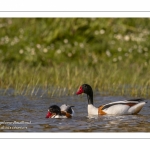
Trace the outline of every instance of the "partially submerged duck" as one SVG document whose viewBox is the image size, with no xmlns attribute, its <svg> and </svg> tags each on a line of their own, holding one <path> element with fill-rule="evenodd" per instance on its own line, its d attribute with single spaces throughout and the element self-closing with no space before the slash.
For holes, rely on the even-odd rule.
<svg viewBox="0 0 150 150">
<path fill-rule="evenodd" d="M 88 107 L 87 107 L 89 116 L 90 115 L 133 115 L 138 114 L 143 107 L 146 103 L 144 100 L 145 99 L 140 98 L 128 100 L 112 102 L 107 104 L 102 105 L 98 107 L 95 107 L 93 104 L 93 91 L 90 85 L 86 84 L 83 84 L 79 89 L 76 94 L 78 95 L 83 93 L 87 94 L 88 103 Z"/>
<path fill-rule="evenodd" d="M 71 108 L 75 106 L 71 106 L 64 104 L 63 105 L 59 107 L 60 106 L 54 105 L 50 106 L 48 110 L 48 112 L 46 116 L 46 118 L 72 118 L 72 117 L 74 114 L 74 110 Z"/>
</svg>

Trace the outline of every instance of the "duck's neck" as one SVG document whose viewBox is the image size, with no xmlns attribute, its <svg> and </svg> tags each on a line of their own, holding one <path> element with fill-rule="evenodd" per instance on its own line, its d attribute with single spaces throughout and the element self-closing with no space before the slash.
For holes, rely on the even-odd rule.
<svg viewBox="0 0 150 150">
<path fill-rule="evenodd" d="M 88 104 L 92 104 L 93 106 L 93 92 L 89 92 L 91 93 L 87 94 Z"/>
</svg>

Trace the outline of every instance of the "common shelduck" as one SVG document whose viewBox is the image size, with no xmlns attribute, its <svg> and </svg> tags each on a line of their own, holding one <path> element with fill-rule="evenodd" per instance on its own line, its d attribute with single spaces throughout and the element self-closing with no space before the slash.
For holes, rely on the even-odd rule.
<svg viewBox="0 0 150 150">
<path fill-rule="evenodd" d="M 64 104 L 60 107 L 56 105 L 53 105 L 49 107 L 48 112 L 46 116 L 46 118 L 71 118 L 74 114 L 74 110 L 71 108 L 75 106 L 71 106 Z"/>
<path fill-rule="evenodd" d="M 88 104 L 88 108 L 87 106 L 88 111 L 88 115 L 99 115 L 97 114 L 102 115 L 133 115 L 139 113 L 140 111 L 146 103 L 142 98 L 128 100 L 112 102 L 107 104 L 102 105 L 97 108 L 98 107 L 93 106 L 93 91 L 90 85 L 86 84 L 83 84 L 79 89 L 76 94 L 78 95 L 83 93 L 87 94 Z"/>
</svg>

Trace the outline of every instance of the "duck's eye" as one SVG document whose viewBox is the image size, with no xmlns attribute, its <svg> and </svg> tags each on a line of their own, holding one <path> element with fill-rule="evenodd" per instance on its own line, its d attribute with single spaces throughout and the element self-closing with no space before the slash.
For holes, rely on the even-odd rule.
<svg viewBox="0 0 150 150">
<path fill-rule="evenodd" d="M 85 85 L 84 88 L 85 89 L 88 87 Z"/>
<path fill-rule="evenodd" d="M 84 83 L 84 87 L 87 87 L 86 83 L 85 85 Z"/>
</svg>

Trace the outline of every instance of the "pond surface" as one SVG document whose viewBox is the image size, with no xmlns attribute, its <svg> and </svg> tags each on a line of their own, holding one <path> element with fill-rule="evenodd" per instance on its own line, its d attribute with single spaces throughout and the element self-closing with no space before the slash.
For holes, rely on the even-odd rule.
<svg viewBox="0 0 150 150">
<path fill-rule="evenodd" d="M 86 95 L 79 96 L 75 95 L 71 96 L 56 96 L 51 98 L 48 96 L 27 96 L 17 95 L 19 96 L 5 95 L 0 95 L 0 131 L 3 132 L 150 132 L 150 102 L 148 99 L 147 102 L 148 102 L 143 108 L 138 115 L 111 116 L 94 116 L 90 119 L 87 115 L 87 100 Z M 74 105 L 75 116 L 70 119 L 49 119 L 45 118 L 49 106 L 55 104 L 60 106 L 64 103 L 70 105 Z M 128 97 L 112 96 L 102 96 L 97 92 L 95 92 L 94 97 L 94 105 L 98 107 L 103 104 L 115 101 L 124 100 Z"/>
</svg>

